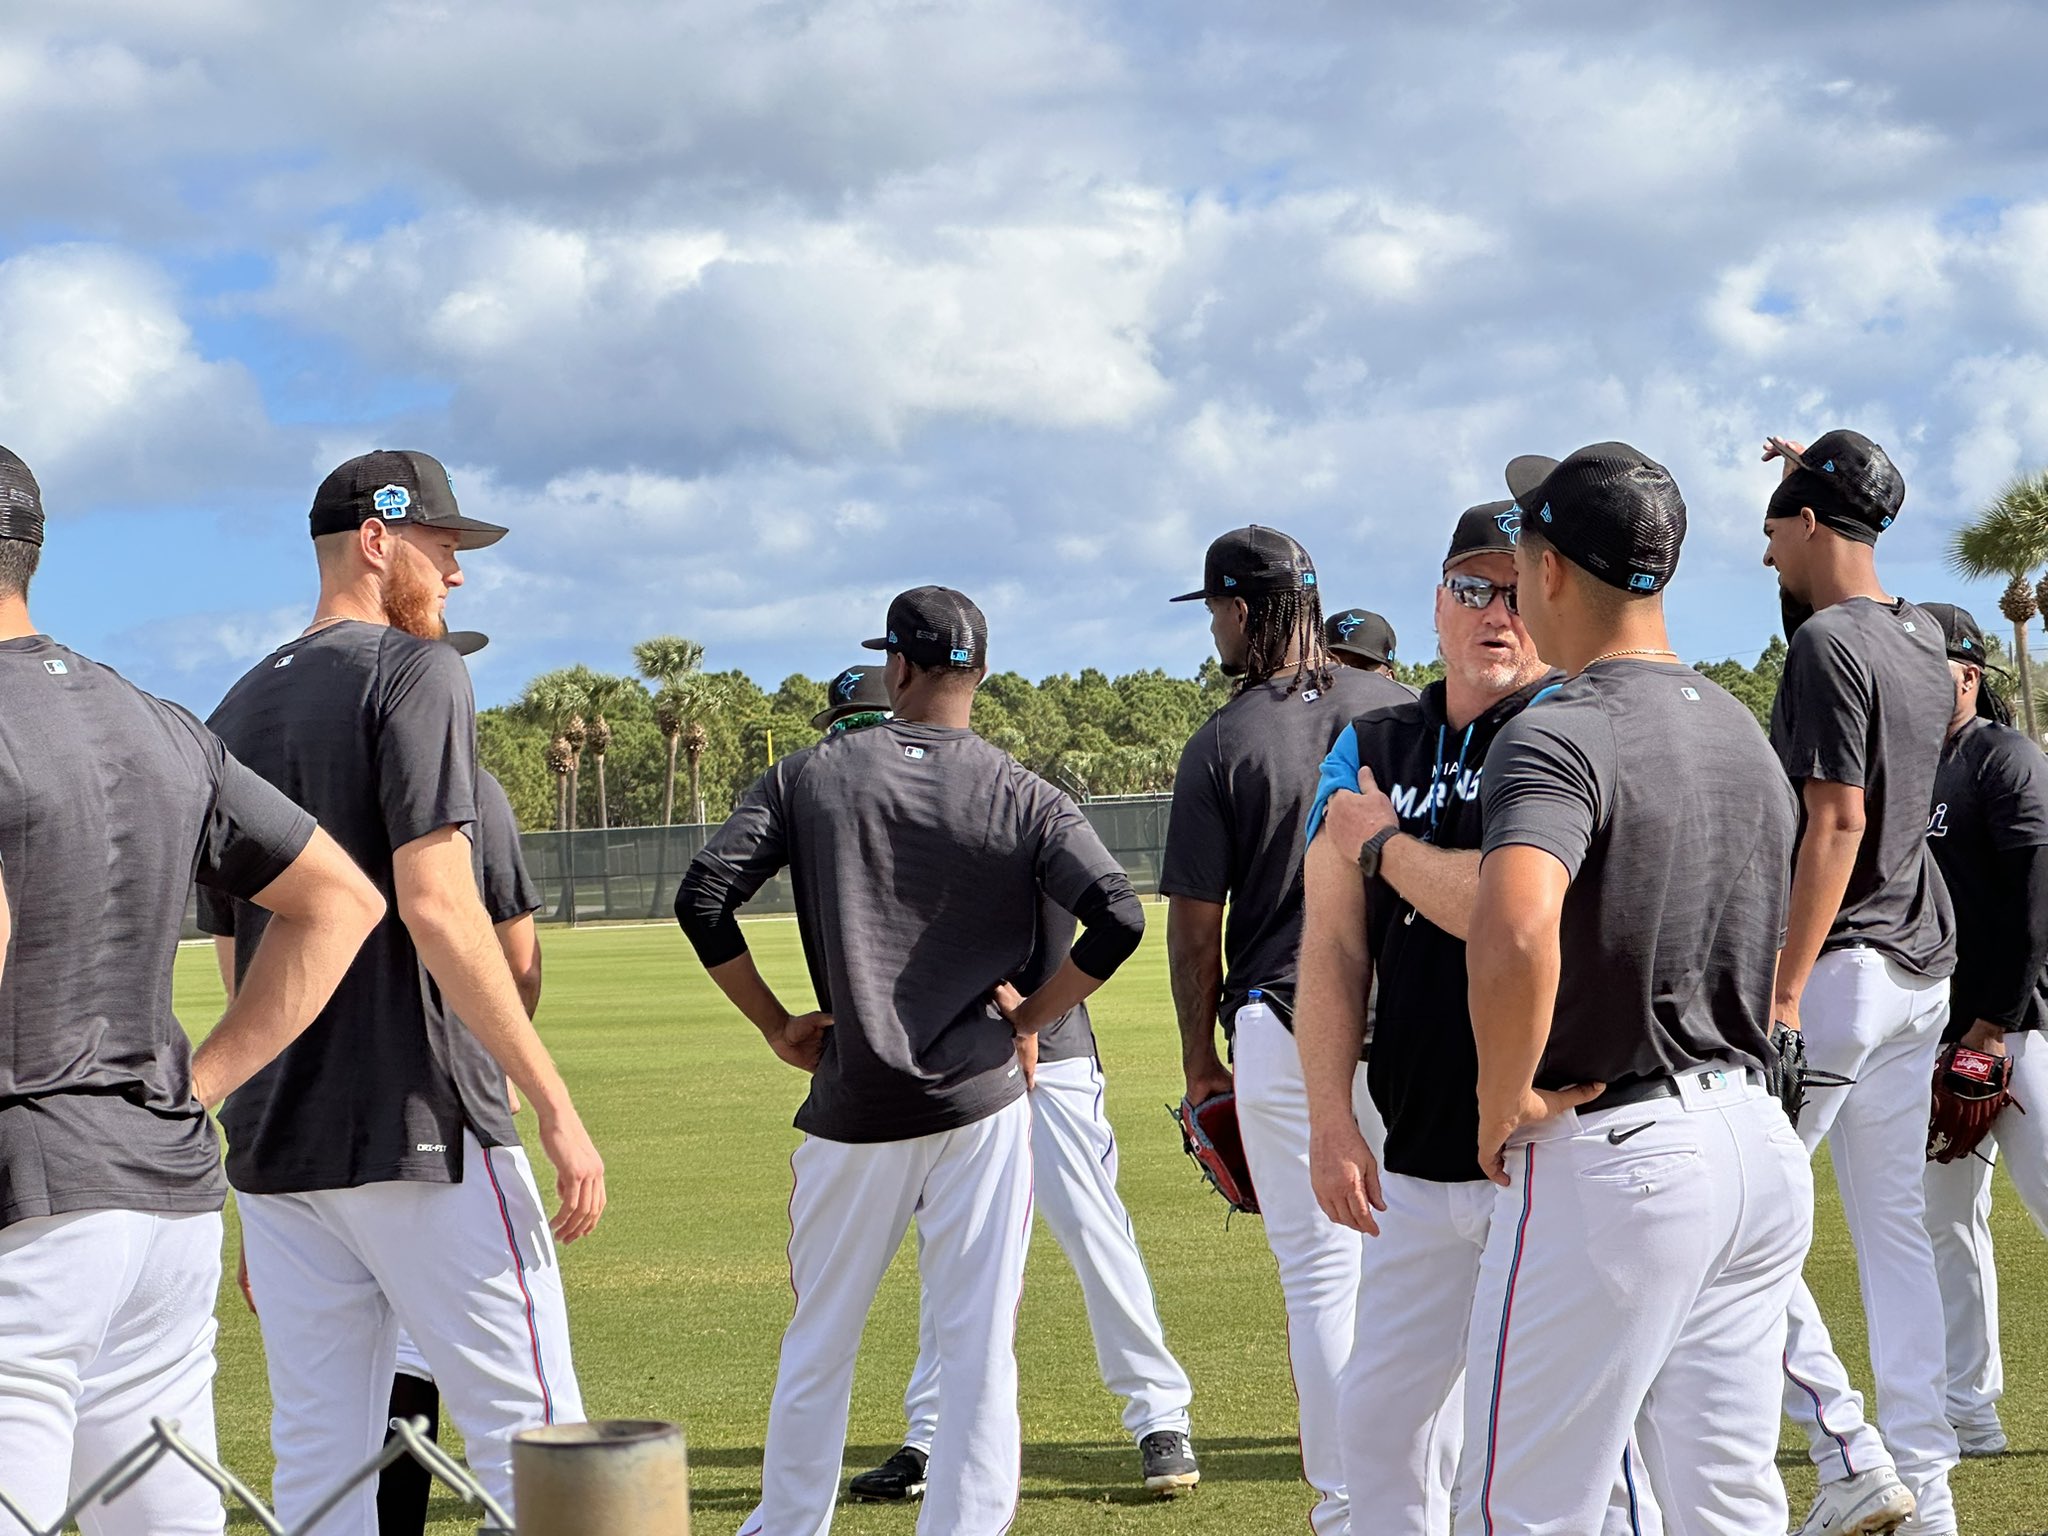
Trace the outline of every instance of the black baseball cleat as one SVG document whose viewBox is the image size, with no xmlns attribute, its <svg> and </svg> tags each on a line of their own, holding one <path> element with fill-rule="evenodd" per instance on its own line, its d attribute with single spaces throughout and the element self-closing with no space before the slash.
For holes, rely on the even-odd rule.
<svg viewBox="0 0 2048 1536">
<path fill-rule="evenodd" d="M 1163 1498 L 1174 1497 L 1199 1483 L 1200 1473 L 1191 1439 L 1186 1433 L 1175 1431 L 1158 1431 L 1147 1435 L 1139 1442 L 1145 1488 Z"/>
<path fill-rule="evenodd" d="M 926 1452 L 910 1446 L 904 1446 L 879 1466 L 852 1479 L 848 1487 L 849 1497 L 862 1502 L 900 1502 L 920 1500 L 926 1491 L 928 1457 Z"/>
</svg>

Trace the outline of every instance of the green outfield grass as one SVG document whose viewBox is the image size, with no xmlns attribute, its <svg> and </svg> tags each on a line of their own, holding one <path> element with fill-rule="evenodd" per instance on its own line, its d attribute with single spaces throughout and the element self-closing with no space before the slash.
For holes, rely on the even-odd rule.
<svg viewBox="0 0 2048 1536">
<path fill-rule="evenodd" d="M 579 1373 L 591 1416 L 656 1417 L 684 1425 L 693 1459 L 697 1530 L 730 1536 L 753 1503 L 778 1340 L 791 1308 L 785 1257 L 791 1119 L 804 1085 L 719 998 L 673 928 L 546 930 L 547 993 L 540 1020 L 607 1160 L 611 1208 L 600 1230 L 564 1255 Z M 1196 1383 L 1195 1432 L 1205 1480 L 1194 1496 L 1165 1505 L 1144 1496 L 1115 1402 L 1099 1383 L 1077 1283 L 1042 1225 L 1034 1244 L 1019 1336 L 1025 1442 L 1022 1532 L 1264 1533 L 1303 1530 L 1310 1496 L 1299 1478 L 1282 1312 L 1273 1263 L 1256 1218 L 1231 1222 L 1184 1158 L 1161 1105 L 1179 1095 L 1178 1052 L 1164 968 L 1163 923 L 1156 916 L 1144 946 L 1099 998 L 1095 1013 L 1122 1152 L 1122 1188 L 1152 1270 L 1170 1341 Z M 2009 1384 L 2004 1417 L 2015 1453 L 1957 1472 L 1963 1531 L 1973 1536 L 2036 1536 L 2048 1526 L 2048 1354 L 2039 1343 L 2048 1295 L 2042 1244 L 2001 1173 L 1997 1209 Z M 906 1251 L 890 1273 L 871 1317 L 853 1398 L 848 1474 L 893 1451 L 902 1430 L 901 1394 L 915 1351 L 915 1272 Z M 257 1328 L 230 1284 L 222 1289 L 219 1418 L 224 1459 L 260 1490 L 269 1484 L 268 1400 Z M 1867 1385 L 1862 1324 L 1839 1206 L 1826 1180 L 1810 1277 L 1855 1377 Z M 763 968 L 793 1005 L 805 995 L 793 923 L 763 919 L 749 933 Z M 179 958 L 181 1016 L 201 1027 L 221 1006 L 211 952 L 190 947 Z M 834 1529 L 851 1534 L 910 1532 L 913 1510 L 844 1505 Z M 1783 1462 L 1796 1513 L 1803 1513 L 1814 1480 L 1802 1450 L 1788 1438 Z M 435 1536 L 466 1536 L 474 1523 L 447 1499 L 436 1504 Z"/>
</svg>

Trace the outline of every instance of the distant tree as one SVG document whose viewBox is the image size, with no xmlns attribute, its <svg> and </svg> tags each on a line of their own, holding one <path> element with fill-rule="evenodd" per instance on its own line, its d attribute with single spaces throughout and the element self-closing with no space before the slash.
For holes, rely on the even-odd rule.
<svg viewBox="0 0 2048 1536">
<path fill-rule="evenodd" d="M 562 812 L 557 825 L 573 830 L 576 820 L 576 791 L 580 758 L 589 734 L 584 714 L 589 704 L 585 680 L 591 669 L 580 665 L 542 673 L 529 682 L 517 706 L 522 715 L 550 731 L 547 763 L 562 781 Z M 558 742 L 566 757 L 557 752 Z"/>
<path fill-rule="evenodd" d="M 1949 565 L 1958 575 L 1975 580 L 2003 574 L 2009 580 L 1999 602 L 2000 612 L 2013 626 L 2013 655 L 2018 676 L 2022 721 L 2028 736 L 2039 739 L 2027 635 L 2028 625 L 2040 610 L 2040 598 L 2033 574 L 2048 563 L 2048 470 L 2014 478 L 1973 520 L 1956 529 L 1950 538 Z"/>
<path fill-rule="evenodd" d="M 668 761 L 663 796 L 662 826 L 673 825 L 674 793 L 678 751 L 688 722 L 675 691 L 683 685 L 685 679 L 700 672 L 705 648 L 699 643 L 681 636 L 663 635 L 641 641 L 632 648 L 639 676 L 654 684 L 658 727 L 667 746 Z"/>
<path fill-rule="evenodd" d="M 586 707 L 589 712 L 589 747 L 597 770 L 598 826 L 603 829 L 611 824 L 607 789 L 606 760 L 614 738 L 614 729 L 606 714 L 618 712 L 632 697 L 644 698 L 645 692 L 635 678 L 592 671 L 581 680 Z"/>
</svg>

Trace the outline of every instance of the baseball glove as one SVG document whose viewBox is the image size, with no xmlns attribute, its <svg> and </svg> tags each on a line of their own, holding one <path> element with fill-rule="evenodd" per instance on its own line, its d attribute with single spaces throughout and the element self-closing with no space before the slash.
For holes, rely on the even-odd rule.
<svg viewBox="0 0 2048 1536">
<path fill-rule="evenodd" d="M 1178 1106 L 1167 1106 L 1181 1132 L 1185 1151 L 1198 1164 L 1203 1176 L 1234 1211 L 1257 1215 L 1259 1208 L 1240 1133 L 1233 1094 L 1226 1092 L 1214 1095 L 1198 1105 L 1184 1097 Z"/>
<path fill-rule="evenodd" d="M 1774 1052 L 1774 1062 L 1765 1077 L 1770 1092 L 1779 1099 L 1790 1123 L 1796 1128 L 1805 1102 L 1805 1091 L 1808 1086 L 1842 1087 L 1851 1085 L 1854 1080 L 1839 1074 L 1808 1067 L 1803 1034 L 1780 1022 L 1773 1024 L 1770 1042 Z"/>
<path fill-rule="evenodd" d="M 1945 1164 L 1973 1153 L 2005 1106 L 2016 1103 L 2010 1091 L 2011 1058 L 1977 1051 L 1957 1043 L 1944 1047 L 1936 1059 L 1927 1150 L 1928 1159 Z"/>
</svg>

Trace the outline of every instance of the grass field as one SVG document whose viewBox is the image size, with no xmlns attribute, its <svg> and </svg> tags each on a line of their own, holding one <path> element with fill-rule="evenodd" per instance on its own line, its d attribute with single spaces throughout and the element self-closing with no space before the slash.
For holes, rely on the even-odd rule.
<svg viewBox="0 0 2048 1536">
<path fill-rule="evenodd" d="M 697 1530 L 730 1536 L 753 1503 L 777 1345 L 791 1306 L 784 1254 L 792 1115 L 804 1088 L 716 994 L 673 928 L 546 931 L 547 993 L 540 1020 L 607 1160 L 611 1208 L 600 1230 L 565 1254 L 578 1369 L 591 1416 L 668 1418 L 685 1426 L 693 1462 Z M 1023 1533 L 1170 1532 L 1189 1536 L 1301 1531 L 1310 1498 L 1299 1477 L 1281 1307 L 1273 1262 L 1256 1219 L 1231 1222 L 1186 1161 L 1161 1106 L 1180 1092 L 1177 1047 L 1164 970 L 1163 921 L 1155 920 L 1144 947 L 1099 998 L 1095 1013 L 1122 1152 L 1122 1188 L 1152 1269 L 1170 1341 L 1195 1382 L 1195 1432 L 1205 1480 L 1193 1497 L 1165 1505 L 1144 1497 L 1113 1400 L 1098 1382 L 1077 1282 L 1041 1224 L 1033 1250 L 1019 1336 L 1024 1430 Z M 2040 1343 L 2048 1293 L 2042 1244 L 2001 1174 L 1996 1204 L 2009 1386 L 2004 1415 L 2015 1453 L 1995 1462 L 1965 1464 L 1956 1475 L 1963 1531 L 1971 1536 L 2037 1536 L 2048 1529 L 2048 1351 Z M 867 1466 L 899 1444 L 902 1389 L 915 1353 L 915 1278 L 907 1250 L 890 1274 L 871 1317 L 853 1399 L 848 1470 Z M 219 1416 L 224 1459 L 260 1490 L 269 1483 L 268 1400 L 257 1328 L 230 1285 L 223 1290 Z M 1810 1277 L 1856 1380 L 1867 1385 L 1861 1320 L 1840 1209 L 1826 1180 Z M 764 919 L 749 931 L 763 968 L 792 1004 L 803 996 L 794 924 Z M 179 1004 L 188 1024 L 212 1019 L 221 1003 L 210 951 L 191 947 L 179 957 Z M 834 1527 L 853 1536 L 911 1531 L 910 1509 L 846 1505 Z M 1802 1449 L 1789 1440 L 1783 1462 L 1796 1513 L 1803 1513 L 1814 1482 Z M 475 1526 L 450 1499 L 436 1503 L 434 1536 L 466 1536 Z"/>
</svg>

